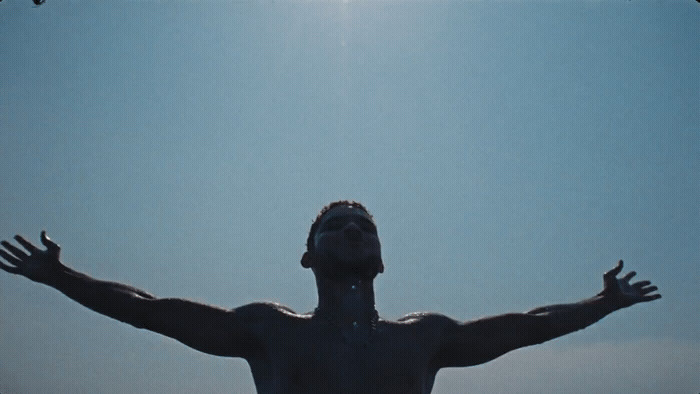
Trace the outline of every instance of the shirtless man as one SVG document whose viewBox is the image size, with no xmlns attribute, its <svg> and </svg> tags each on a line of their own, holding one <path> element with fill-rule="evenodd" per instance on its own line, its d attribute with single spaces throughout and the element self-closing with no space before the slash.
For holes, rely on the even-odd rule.
<svg viewBox="0 0 700 394">
<path fill-rule="evenodd" d="M 430 393 L 439 368 L 471 366 L 487 362 L 515 349 L 540 343 L 591 325 L 609 313 L 634 304 L 661 298 L 649 281 L 628 283 L 635 273 L 631 272 L 619 279 L 623 261 L 604 275 L 604 289 L 594 297 L 576 303 L 540 307 L 526 313 L 512 313 L 465 322 L 460 322 L 436 313 L 413 313 L 395 321 L 382 320 L 375 309 L 373 283 L 375 276 L 384 270 L 377 231 L 372 217 L 362 204 L 340 200 L 325 207 L 312 225 L 301 264 L 314 272 L 318 290 L 318 306 L 312 314 L 298 314 L 283 306 L 271 303 L 254 303 L 230 310 L 174 298 L 158 298 L 146 292 L 123 284 L 98 280 L 64 266 L 59 259 L 60 247 L 41 232 L 41 241 L 47 250 L 41 250 L 19 235 L 14 238 L 27 252 L 6 241 L 2 241 L 0 268 L 55 288 L 86 307 L 115 319 L 171 337 L 197 350 L 219 356 L 242 357 L 249 363 L 258 393 Z"/>
</svg>

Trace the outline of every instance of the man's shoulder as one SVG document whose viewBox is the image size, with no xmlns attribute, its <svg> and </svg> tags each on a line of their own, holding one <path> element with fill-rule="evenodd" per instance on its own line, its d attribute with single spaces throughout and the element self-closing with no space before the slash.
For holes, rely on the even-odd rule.
<svg viewBox="0 0 700 394">
<path fill-rule="evenodd" d="M 412 312 L 398 319 L 397 322 L 400 324 L 417 325 L 428 326 L 436 328 L 443 328 L 456 322 L 451 318 L 442 314 L 434 312 Z"/>
<path fill-rule="evenodd" d="M 248 304 L 235 308 L 233 311 L 242 317 L 250 319 L 265 319 L 290 318 L 301 317 L 292 309 L 284 305 L 273 302 L 256 302 Z"/>
<path fill-rule="evenodd" d="M 445 335 L 450 332 L 456 326 L 457 322 L 451 318 L 442 314 L 433 312 L 413 312 L 402 317 L 395 322 L 389 324 L 385 327 L 395 333 L 397 337 L 401 337 L 401 333 L 408 334 L 417 346 L 421 346 L 427 354 L 434 354 L 437 348 L 439 348 Z"/>
</svg>

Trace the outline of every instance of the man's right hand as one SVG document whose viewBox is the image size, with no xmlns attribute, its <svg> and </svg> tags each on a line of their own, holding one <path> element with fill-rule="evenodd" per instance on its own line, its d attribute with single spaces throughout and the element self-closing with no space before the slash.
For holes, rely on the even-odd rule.
<svg viewBox="0 0 700 394">
<path fill-rule="evenodd" d="M 41 242 L 48 249 L 42 250 L 18 234 L 14 238 L 26 251 L 26 252 L 15 246 L 9 242 L 4 240 L 0 242 L 4 249 L 0 249 L 0 257 L 9 263 L 9 265 L 0 260 L 0 269 L 15 274 L 22 275 L 34 281 L 50 285 L 56 278 L 58 273 L 63 266 L 59 261 L 60 247 L 54 242 L 46 236 L 46 231 L 41 231 Z"/>
</svg>

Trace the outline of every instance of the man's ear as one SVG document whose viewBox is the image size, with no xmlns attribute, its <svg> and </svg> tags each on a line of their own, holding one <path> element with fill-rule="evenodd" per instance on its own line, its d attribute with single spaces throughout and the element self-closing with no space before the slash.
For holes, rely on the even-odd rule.
<svg viewBox="0 0 700 394">
<path fill-rule="evenodd" d="M 302 256 L 301 261 L 301 265 L 305 268 L 309 268 L 313 267 L 314 263 L 313 265 L 314 256 L 312 252 L 306 251 Z"/>
<path fill-rule="evenodd" d="M 383 273 L 384 271 L 384 267 L 383 262 L 380 257 L 378 263 L 377 267 L 378 273 Z"/>
</svg>

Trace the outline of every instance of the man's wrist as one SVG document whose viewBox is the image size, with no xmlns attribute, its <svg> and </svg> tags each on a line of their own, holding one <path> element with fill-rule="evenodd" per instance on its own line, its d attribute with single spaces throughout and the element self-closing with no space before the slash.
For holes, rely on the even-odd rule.
<svg viewBox="0 0 700 394">
<path fill-rule="evenodd" d="M 593 305 L 595 305 L 599 311 L 603 314 L 602 317 L 615 311 L 622 308 L 615 300 L 613 297 L 604 293 L 600 293 L 591 299 Z"/>
<path fill-rule="evenodd" d="M 59 262 L 56 262 L 51 268 L 49 273 L 40 282 L 59 290 L 64 286 L 68 277 L 73 270 Z"/>
</svg>

